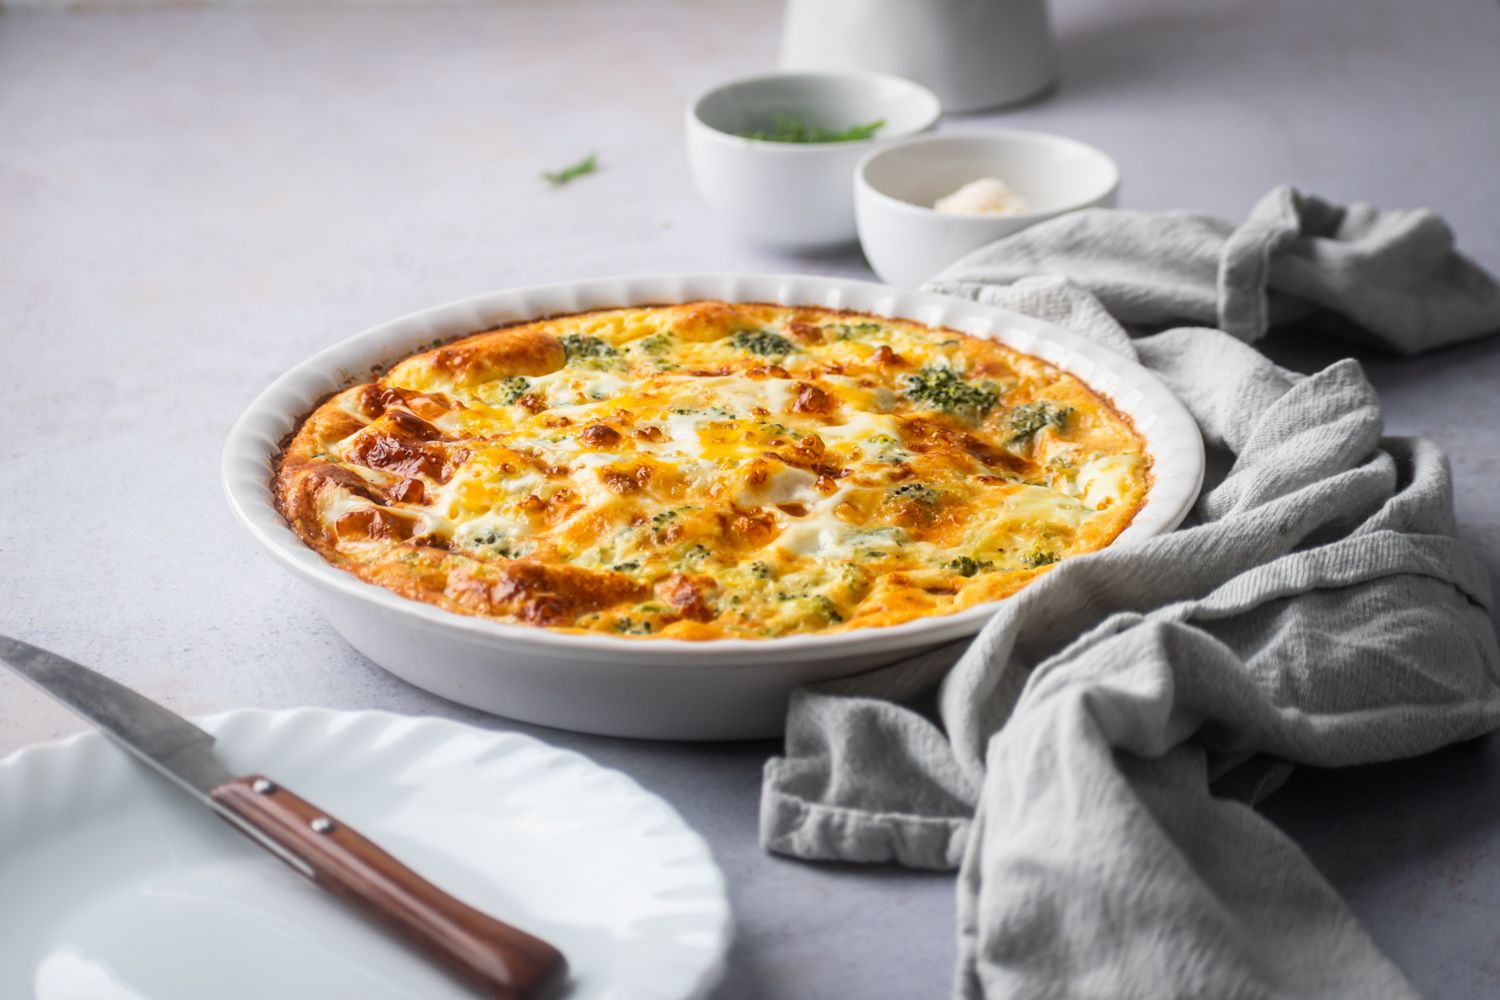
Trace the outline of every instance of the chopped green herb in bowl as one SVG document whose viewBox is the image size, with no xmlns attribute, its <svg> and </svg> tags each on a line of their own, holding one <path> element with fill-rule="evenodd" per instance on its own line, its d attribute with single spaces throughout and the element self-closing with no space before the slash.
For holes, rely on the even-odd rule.
<svg viewBox="0 0 1500 1000">
<path fill-rule="evenodd" d="M 734 229 L 754 242 L 781 247 L 826 248 L 854 242 L 857 236 L 853 207 L 855 164 L 873 146 L 931 129 L 942 111 L 936 96 L 916 83 L 879 73 L 775 72 L 731 81 L 709 90 L 689 103 L 686 126 L 689 161 L 700 192 Z"/>
<path fill-rule="evenodd" d="M 757 141 L 791 143 L 826 143 L 859 141 L 873 138 L 887 123 L 883 118 L 866 123 L 852 125 L 840 130 L 824 128 L 809 124 L 802 116 L 777 113 L 773 117 L 773 127 L 738 133 L 744 137 Z"/>
</svg>

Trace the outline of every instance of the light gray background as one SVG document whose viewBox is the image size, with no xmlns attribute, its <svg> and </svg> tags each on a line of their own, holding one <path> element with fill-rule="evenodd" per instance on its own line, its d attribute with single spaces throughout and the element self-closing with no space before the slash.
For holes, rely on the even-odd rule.
<svg viewBox="0 0 1500 1000">
<path fill-rule="evenodd" d="M 381 9 L 179 9 L 0 15 L 0 630 L 95 663 L 181 712 L 305 705 L 446 715 L 490 727 L 528 729 L 448 705 L 389 677 L 348 648 L 314 612 L 304 594 L 233 524 L 217 487 L 218 449 L 231 419 L 276 374 L 322 346 L 396 314 L 489 289 L 606 273 L 698 269 L 791 269 L 868 277 L 855 252 L 803 259 L 742 246 L 695 200 L 681 147 L 681 106 L 699 88 L 774 62 L 776 3 L 654 3 Z M 1328 197 L 1441 210 L 1478 260 L 1500 269 L 1500 7 L 1491 0 L 1113 0 L 1057 0 L 1065 79 L 1055 96 L 1016 110 L 948 122 L 1047 128 L 1098 144 L 1120 160 L 1126 208 L 1207 210 L 1238 218 L 1270 186 L 1286 180 Z M 629 773 L 672 802 L 711 842 L 729 878 L 741 930 L 722 998 L 919 998 L 945 995 L 953 959 L 951 878 L 879 868 L 813 866 L 767 857 L 755 845 L 759 768 L 774 744 L 689 747 L 537 733 Z M 1441 998 L 1500 994 L 1500 749 L 1485 739 L 1419 760 L 1338 773 L 1301 773 L 1268 807 L 1348 898 L 1381 945 L 1422 988 Z M 1460 523 L 1493 573 L 1500 563 L 1499 343 L 1488 342 L 1412 361 L 1362 357 L 1386 401 L 1390 432 L 1435 437 L 1454 459 Z M 0 754 L 77 730 L 79 723 L 9 677 L 0 677 Z M 1272 342 L 1277 358 L 1306 370 L 1344 355 L 1345 347 L 1285 333 Z M 602 172 L 559 191 L 546 189 L 537 174 L 598 150 Z"/>
</svg>

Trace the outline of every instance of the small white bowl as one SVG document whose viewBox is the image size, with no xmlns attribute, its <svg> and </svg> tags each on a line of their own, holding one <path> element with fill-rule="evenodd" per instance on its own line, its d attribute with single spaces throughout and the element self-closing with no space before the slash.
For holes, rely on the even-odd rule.
<svg viewBox="0 0 1500 1000">
<path fill-rule="evenodd" d="M 872 73 L 776 73 L 737 80 L 711 89 L 690 103 L 686 113 L 687 148 L 694 176 L 702 197 L 739 232 L 757 242 L 782 247 L 813 248 L 850 243 L 856 238 L 853 202 L 853 174 L 856 163 L 875 146 L 931 129 L 942 112 L 937 98 L 926 88 L 898 77 Z M 785 143 L 745 138 L 741 133 L 770 128 L 775 114 L 795 115 L 820 128 L 840 129 L 884 119 L 885 124 L 872 139 L 826 143 Z"/>
<path fill-rule="evenodd" d="M 1011 130 L 987 130 L 916 137 L 867 153 L 856 167 L 855 202 L 859 240 L 870 266 L 886 283 L 915 288 L 969 252 L 1037 223 L 1080 208 L 1114 205 L 1120 181 L 1119 167 L 1107 154 L 1079 141 L 1045 133 Z M 1029 203 L 1030 212 L 1009 216 L 962 216 L 940 213 L 931 207 L 935 201 L 971 181 L 988 176 L 999 177 Z"/>
</svg>

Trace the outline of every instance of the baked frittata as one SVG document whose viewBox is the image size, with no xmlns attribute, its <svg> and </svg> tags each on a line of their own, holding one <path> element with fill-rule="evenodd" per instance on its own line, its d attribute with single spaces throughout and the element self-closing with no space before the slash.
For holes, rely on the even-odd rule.
<svg viewBox="0 0 1500 1000">
<path fill-rule="evenodd" d="M 772 637 L 888 625 L 955 611 L 1010 595 L 1063 558 L 1105 547 L 1128 525 L 1150 486 L 1144 441 L 1127 420 L 1077 378 L 992 341 L 904 320 L 816 308 L 706 301 L 679 305 L 602 310 L 490 330 L 410 356 L 373 381 L 339 392 L 310 414 L 285 448 L 273 482 L 278 506 L 294 530 L 329 562 L 373 584 L 458 613 L 567 631 L 698 640 Z"/>
</svg>

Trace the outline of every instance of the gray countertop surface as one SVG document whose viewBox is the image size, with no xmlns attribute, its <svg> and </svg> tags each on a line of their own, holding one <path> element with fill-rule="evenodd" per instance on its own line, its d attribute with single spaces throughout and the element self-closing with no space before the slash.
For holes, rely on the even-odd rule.
<svg viewBox="0 0 1500 1000">
<path fill-rule="evenodd" d="M 0 415 L 0 629 L 96 664 L 182 713 L 305 705 L 447 716 L 486 727 L 529 731 L 624 771 L 667 799 L 709 840 L 728 877 L 740 931 L 721 998 L 909 998 L 945 996 L 954 958 L 952 877 L 875 867 L 809 865 L 764 855 L 755 839 L 760 768 L 775 744 L 677 745 L 618 741 L 529 728 L 453 706 L 392 678 L 343 643 L 300 590 L 232 521 L 217 484 L 218 450 L 231 421 L 262 386 L 311 352 L 388 317 L 485 290 L 607 273 L 682 270 L 795 270 L 868 277 L 855 251 L 802 258 L 740 245 L 694 197 L 681 144 L 681 106 L 699 88 L 774 62 L 778 4 L 697 1 L 629 4 L 108 10 L 0 14 L 0 325 L 6 381 Z M 1059 0 L 1054 6 L 1066 77 L 1047 100 L 945 123 L 1047 128 L 1098 144 L 1121 162 L 1125 208 L 1207 210 L 1238 219 L 1266 189 L 1285 181 L 1334 199 L 1436 208 L 1452 221 L 1467 252 L 1500 270 L 1496 167 L 1500 160 L 1500 7 L 1491 0 L 1257 0 Z M 1378 942 L 1426 993 L 1447 998 L 1500 996 L 1500 743 L 1488 738 L 1418 759 L 1339 772 L 1302 772 L 1266 806 L 1345 895 Z M 1408 360 L 1358 355 L 1385 398 L 1389 432 L 1436 438 L 1453 457 L 1460 525 L 1493 574 L 1500 562 L 1499 340 Z M 78 730 L 80 723 L 8 676 L 0 676 L 0 754 Z M 1285 331 L 1268 348 L 1282 362 L 1308 371 L 1348 354 L 1347 346 Z M 554 192 L 537 175 L 597 149 L 599 174 Z"/>
</svg>

